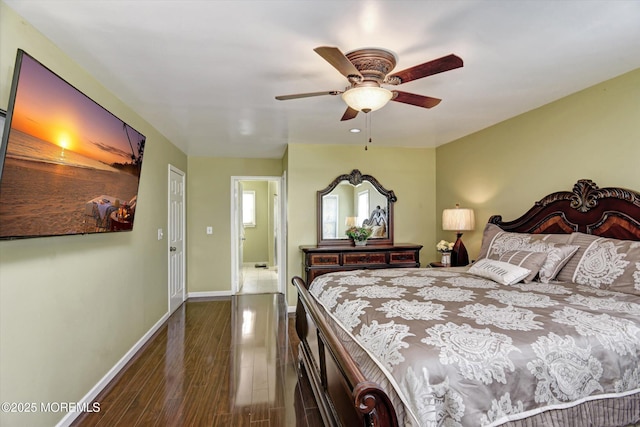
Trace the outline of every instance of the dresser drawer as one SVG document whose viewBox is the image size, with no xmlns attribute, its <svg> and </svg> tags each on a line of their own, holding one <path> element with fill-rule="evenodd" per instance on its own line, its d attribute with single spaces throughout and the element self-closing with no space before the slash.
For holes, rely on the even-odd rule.
<svg viewBox="0 0 640 427">
<path fill-rule="evenodd" d="M 343 255 L 343 265 L 371 264 L 386 264 L 386 253 L 349 253 Z"/>
<path fill-rule="evenodd" d="M 313 266 L 326 265 L 339 265 L 339 254 L 313 254 L 309 256 L 309 264 Z"/>
<path fill-rule="evenodd" d="M 408 251 L 406 252 L 390 252 L 390 264 L 407 263 L 416 263 L 416 253 L 413 251 Z"/>
<path fill-rule="evenodd" d="M 302 246 L 300 248 L 304 254 L 303 259 L 303 267 L 306 283 L 310 284 L 316 277 L 331 272 L 365 269 L 403 268 L 420 267 L 419 252 L 422 246 L 411 244 L 401 245 L 379 245 L 332 247 Z"/>
</svg>

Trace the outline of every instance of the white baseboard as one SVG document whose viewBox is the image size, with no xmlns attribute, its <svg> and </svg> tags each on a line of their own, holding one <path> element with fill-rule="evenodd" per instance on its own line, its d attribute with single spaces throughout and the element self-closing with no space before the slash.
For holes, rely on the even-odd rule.
<svg viewBox="0 0 640 427">
<path fill-rule="evenodd" d="M 123 368 L 142 347 L 167 320 L 170 314 L 167 311 L 147 332 L 105 375 L 78 403 L 78 407 L 91 407 L 91 403 L 97 396 Z M 83 412 L 68 412 L 58 423 L 55 427 L 68 427 Z"/>
<path fill-rule="evenodd" d="M 196 298 L 213 297 L 232 296 L 233 294 L 231 290 L 227 290 L 225 291 L 212 291 L 194 292 L 190 292 L 187 294 L 187 298 Z"/>
<path fill-rule="evenodd" d="M 296 311 L 296 306 L 288 306 L 288 310 L 287 311 L 289 314 L 297 312 Z"/>
</svg>

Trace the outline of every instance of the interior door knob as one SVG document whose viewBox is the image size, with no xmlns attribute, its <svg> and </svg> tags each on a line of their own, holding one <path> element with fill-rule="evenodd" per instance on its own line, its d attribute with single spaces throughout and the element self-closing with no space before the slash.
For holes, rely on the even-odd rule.
<svg viewBox="0 0 640 427">
<path fill-rule="evenodd" d="M 172 252 L 173 252 L 177 250 L 177 248 L 172 246 L 170 248 L 171 253 Z"/>
</svg>

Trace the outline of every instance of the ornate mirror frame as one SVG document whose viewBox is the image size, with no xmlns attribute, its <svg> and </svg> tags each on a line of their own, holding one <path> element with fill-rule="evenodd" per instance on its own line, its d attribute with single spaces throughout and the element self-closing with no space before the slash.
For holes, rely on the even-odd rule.
<svg viewBox="0 0 640 427">
<path fill-rule="evenodd" d="M 367 245 L 378 246 L 389 245 L 393 245 L 394 241 L 394 225 L 393 208 L 394 204 L 397 200 L 395 193 L 391 190 L 385 189 L 372 175 L 363 174 L 355 168 L 351 173 L 338 176 L 331 184 L 324 189 L 317 192 L 317 246 L 354 246 L 353 240 L 346 238 L 339 239 L 335 238 L 331 239 L 323 238 L 323 197 L 332 192 L 341 182 L 346 181 L 352 185 L 356 186 L 366 181 L 370 183 L 379 193 L 387 199 L 387 233 L 386 237 L 371 238 L 367 241 Z"/>
</svg>

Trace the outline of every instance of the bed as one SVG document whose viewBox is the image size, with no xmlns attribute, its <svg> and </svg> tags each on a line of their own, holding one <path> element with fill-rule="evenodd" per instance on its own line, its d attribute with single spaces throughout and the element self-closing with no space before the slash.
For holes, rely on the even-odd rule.
<svg viewBox="0 0 640 427">
<path fill-rule="evenodd" d="M 325 425 L 366 426 L 627 426 L 640 425 L 640 193 L 622 188 L 600 188 L 591 180 L 579 180 L 570 191 L 559 191 L 543 198 L 518 219 L 504 222 L 500 216 L 492 216 L 485 227 L 480 255 L 471 267 L 367 270 L 343 271 L 318 276 L 310 285 L 297 276 L 292 281 L 297 290 L 296 331 L 299 336 L 301 365 L 309 377 Z"/>
</svg>

